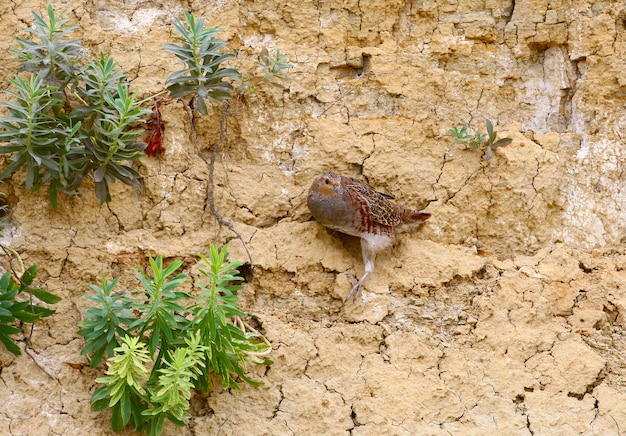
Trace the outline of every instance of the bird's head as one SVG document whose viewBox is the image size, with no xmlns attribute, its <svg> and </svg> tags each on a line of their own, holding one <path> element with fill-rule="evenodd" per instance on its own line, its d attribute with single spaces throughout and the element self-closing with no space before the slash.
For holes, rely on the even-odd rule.
<svg viewBox="0 0 626 436">
<path fill-rule="evenodd" d="M 338 195 L 340 191 L 341 187 L 341 177 L 335 173 L 329 172 L 325 173 L 317 178 L 314 183 L 320 193 L 321 194 L 328 197 L 332 197 Z"/>
</svg>

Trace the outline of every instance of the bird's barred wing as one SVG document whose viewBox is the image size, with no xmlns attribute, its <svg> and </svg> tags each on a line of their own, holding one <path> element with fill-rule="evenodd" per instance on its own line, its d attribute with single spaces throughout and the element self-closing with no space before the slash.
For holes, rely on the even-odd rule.
<svg viewBox="0 0 626 436">
<path fill-rule="evenodd" d="M 346 187 L 354 201 L 367 211 L 371 220 L 383 225 L 392 227 L 400 224 L 402 219 L 397 210 L 397 206 L 389 201 L 384 195 L 376 191 L 369 186 L 357 181 L 357 183 L 349 183 Z"/>
</svg>

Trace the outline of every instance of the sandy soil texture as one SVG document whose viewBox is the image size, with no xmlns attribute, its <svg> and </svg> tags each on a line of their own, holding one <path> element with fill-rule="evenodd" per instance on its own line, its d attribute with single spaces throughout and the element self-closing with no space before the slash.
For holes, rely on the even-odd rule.
<svg viewBox="0 0 626 436">
<path fill-rule="evenodd" d="M 626 433 L 626 284 L 624 142 L 626 127 L 626 5 L 612 1 L 484 0 L 344 1 L 169 1 L 62 0 L 54 4 L 78 28 L 74 34 L 94 56 L 101 50 L 112 54 L 144 98 L 162 91 L 166 77 L 179 66 L 161 47 L 173 39 L 172 20 L 188 10 L 223 30 L 236 69 L 253 74 L 257 56 L 263 47 L 287 54 L 294 66 L 284 87 L 259 86 L 256 93 L 230 102 L 226 135 L 215 166 L 215 205 L 243 236 L 252 256 L 241 297 L 243 306 L 273 345 L 274 366 L 249 368 L 266 385 L 195 396 L 187 428 L 166 427 L 167 435 L 384 435 L 616 435 Z M 124 288 L 135 287 L 134 270 L 154 254 L 183 259 L 187 270 L 210 243 L 229 244 L 232 257 L 249 262 L 244 247 L 229 229 L 218 225 L 207 202 L 208 168 L 199 153 L 209 156 L 219 136 L 220 105 L 195 120 L 199 146 L 192 143 L 186 101 L 170 100 L 162 104 L 165 154 L 141 159 L 142 191 L 115 183 L 111 202 L 100 206 L 87 185 L 85 195 L 61 198 L 59 211 L 50 210 L 45 192 L 31 193 L 22 189 L 23 172 L 0 184 L 12 213 L 4 242 L 19 252 L 27 265 L 40 265 L 37 283 L 62 297 L 55 315 L 36 325 L 29 350 L 48 377 L 27 355 L 15 357 L 0 346 L 0 435 L 110 435 L 109 415 L 90 412 L 90 400 L 99 371 L 89 369 L 76 326 L 90 304 L 82 295 L 102 276 L 119 277 Z M 393 248 L 382 253 L 358 303 L 343 304 L 351 284 L 345 273 L 363 274 L 358 240 L 328 231 L 310 218 L 305 196 L 314 177 L 327 170 L 364 179 L 402 204 L 433 213 L 421 228 L 400 235 Z M 45 1 L 1 2 L 0 7 L 0 86 L 5 89 L 18 68 L 7 51 L 32 21 L 31 10 L 45 13 Z M 480 152 L 451 144 L 448 128 L 469 124 L 484 131 L 484 119 L 492 120 L 500 137 L 514 139 L 487 162 Z"/>
</svg>

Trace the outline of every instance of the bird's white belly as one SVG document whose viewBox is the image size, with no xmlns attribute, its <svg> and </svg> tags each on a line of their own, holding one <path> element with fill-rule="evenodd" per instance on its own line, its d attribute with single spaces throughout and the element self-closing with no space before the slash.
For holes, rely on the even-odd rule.
<svg viewBox="0 0 626 436">
<path fill-rule="evenodd" d="M 361 233 L 359 236 L 367 241 L 369 247 L 377 252 L 382 250 L 392 245 L 392 238 L 387 235 L 376 235 L 368 233 Z"/>
</svg>

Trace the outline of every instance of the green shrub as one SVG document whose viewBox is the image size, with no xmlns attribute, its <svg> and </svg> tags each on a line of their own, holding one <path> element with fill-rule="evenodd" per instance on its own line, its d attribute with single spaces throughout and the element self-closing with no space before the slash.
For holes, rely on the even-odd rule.
<svg viewBox="0 0 626 436">
<path fill-rule="evenodd" d="M 198 109 L 201 114 L 207 114 L 207 106 L 205 100 L 218 101 L 231 99 L 233 86 L 227 79 L 233 79 L 241 75 L 236 69 L 221 67 L 222 63 L 236 56 L 231 53 L 220 53 L 221 48 L 226 45 L 227 41 L 218 39 L 214 36 L 220 32 L 220 28 L 204 28 L 204 19 L 200 19 L 196 22 L 194 15 L 185 11 L 186 27 L 178 18 L 172 23 L 180 35 L 176 39 L 181 45 L 167 44 L 162 48 L 178 57 L 186 67 L 171 74 L 166 81 L 168 91 L 172 97 L 184 97 L 192 94 L 192 106 Z"/>
<path fill-rule="evenodd" d="M 233 86 L 232 82 L 238 83 L 236 91 L 239 96 L 249 90 L 254 91 L 254 85 L 261 81 L 273 84 L 272 79 L 290 80 L 284 70 L 292 68 L 288 61 L 287 56 L 281 54 L 279 50 L 273 56 L 265 47 L 260 52 L 257 64 L 262 70 L 262 75 L 249 79 L 236 69 L 223 67 L 222 63 L 236 56 L 232 53 L 221 53 L 221 49 L 228 43 L 215 37 L 220 31 L 219 27 L 204 28 L 204 19 L 196 20 L 193 14 L 185 12 L 186 25 L 176 18 L 173 24 L 180 36 L 175 37 L 179 44 L 167 44 L 162 48 L 178 57 L 185 67 L 171 74 L 166 81 L 167 86 L 170 96 L 178 98 L 191 95 L 191 107 L 196 108 L 203 115 L 207 114 L 207 108 L 206 99 L 210 102 L 218 102 L 232 99 Z"/>
<path fill-rule="evenodd" d="M 243 287 L 235 283 L 242 280 L 237 269 L 241 262 L 228 262 L 226 246 L 219 250 L 211 244 L 209 258 L 200 256 L 202 278 L 195 283 L 201 292 L 195 297 L 177 289 L 187 278 L 186 274 L 178 273 L 183 261 L 175 260 L 165 268 L 162 255 L 150 260 L 151 274 L 136 273 L 143 288 L 134 291 L 114 293 L 118 278 L 109 283 L 103 277 L 101 286 L 91 285 L 94 293 L 85 296 L 97 303 L 87 311 L 78 333 L 86 338 L 82 353 L 92 354 L 91 366 L 96 367 L 105 357 L 108 368 L 105 374 L 95 381 L 102 384 L 92 396 L 92 410 L 97 411 L 112 407 L 112 426 L 117 432 L 130 423 L 137 432 L 143 430 L 150 434 L 160 434 L 166 418 L 181 427 L 190 416 L 188 412 L 192 387 L 206 391 L 211 388 L 211 374 L 217 374 L 224 388 L 239 388 L 239 379 L 256 387 L 262 384 L 247 376 L 246 363 L 272 364 L 266 356 L 271 350 L 269 343 L 257 332 L 232 321 L 247 316 L 240 308 L 236 292 Z"/>
<path fill-rule="evenodd" d="M 130 91 L 126 75 L 119 70 L 114 60 L 101 52 L 97 61 L 84 55 L 85 50 L 77 40 L 69 40 L 68 36 L 76 27 L 66 27 L 67 21 L 56 14 L 52 6 L 48 6 L 47 21 L 34 12 L 34 27 L 26 29 L 30 34 L 28 39 L 17 38 L 19 48 L 11 50 L 26 75 L 19 75 L 11 81 L 12 89 L 6 90 L 10 100 L 1 105 L 8 109 L 9 115 L 0 117 L 0 147 L 0 153 L 11 154 L 10 164 L 0 173 L 0 180 L 8 177 L 22 167 L 26 168 L 25 188 L 34 192 L 47 184 L 50 202 L 56 210 L 58 206 L 58 192 L 76 194 L 87 176 L 94 180 L 96 197 L 102 202 L 110 201 L 109 184 L 117 180 L 135 187 L 140 187 L 139 174 L 130 163 L 144 156 L 142 152 L 146 145 L 139 139 L 144 130 L 138 128 L 149 111 L 140 109 L 135 94 Z"/>
<path fill-rule="evenodd" d="M 31 285 L 37 273 L 38 267 L 35 265 L 26 270 L 18 279 L 18 284 L 11 279 L 11 273 L 7 272 L 0 278 L 0 340 L 10 352 L 18 356 L 22 352 L 12 336 L 23 331 L 18 327 L 14 325 L 18 322 L 35 323 L 40 319 L 52 315 L 55 311 L 38 305 L 33 303 L 33 296 L 45 303 L 52 304 L 59 302 L 60 298 L 47 291 L 37 288 L 32 288 Z"/>
<path fill-rule="evenodd" d="M 482 133 L 476 129 L 472 135 L 469 126 L 464 126 L 459 128 L 455 127 L 449 130 L 448 132 L 454 139 L 453 144 L 459 144 L 472 149 L 478 149 L 485 152 L 485 158 L 489 160 L 494 157 L 493 149 L 498 147 L 507 145 L 512 142 L 512 138 L 503 138 L 496 141 L 497 135 L 493 129 L 493 125 L 490 120 L 486 120 L 487 133 Z"/>
</svg>

